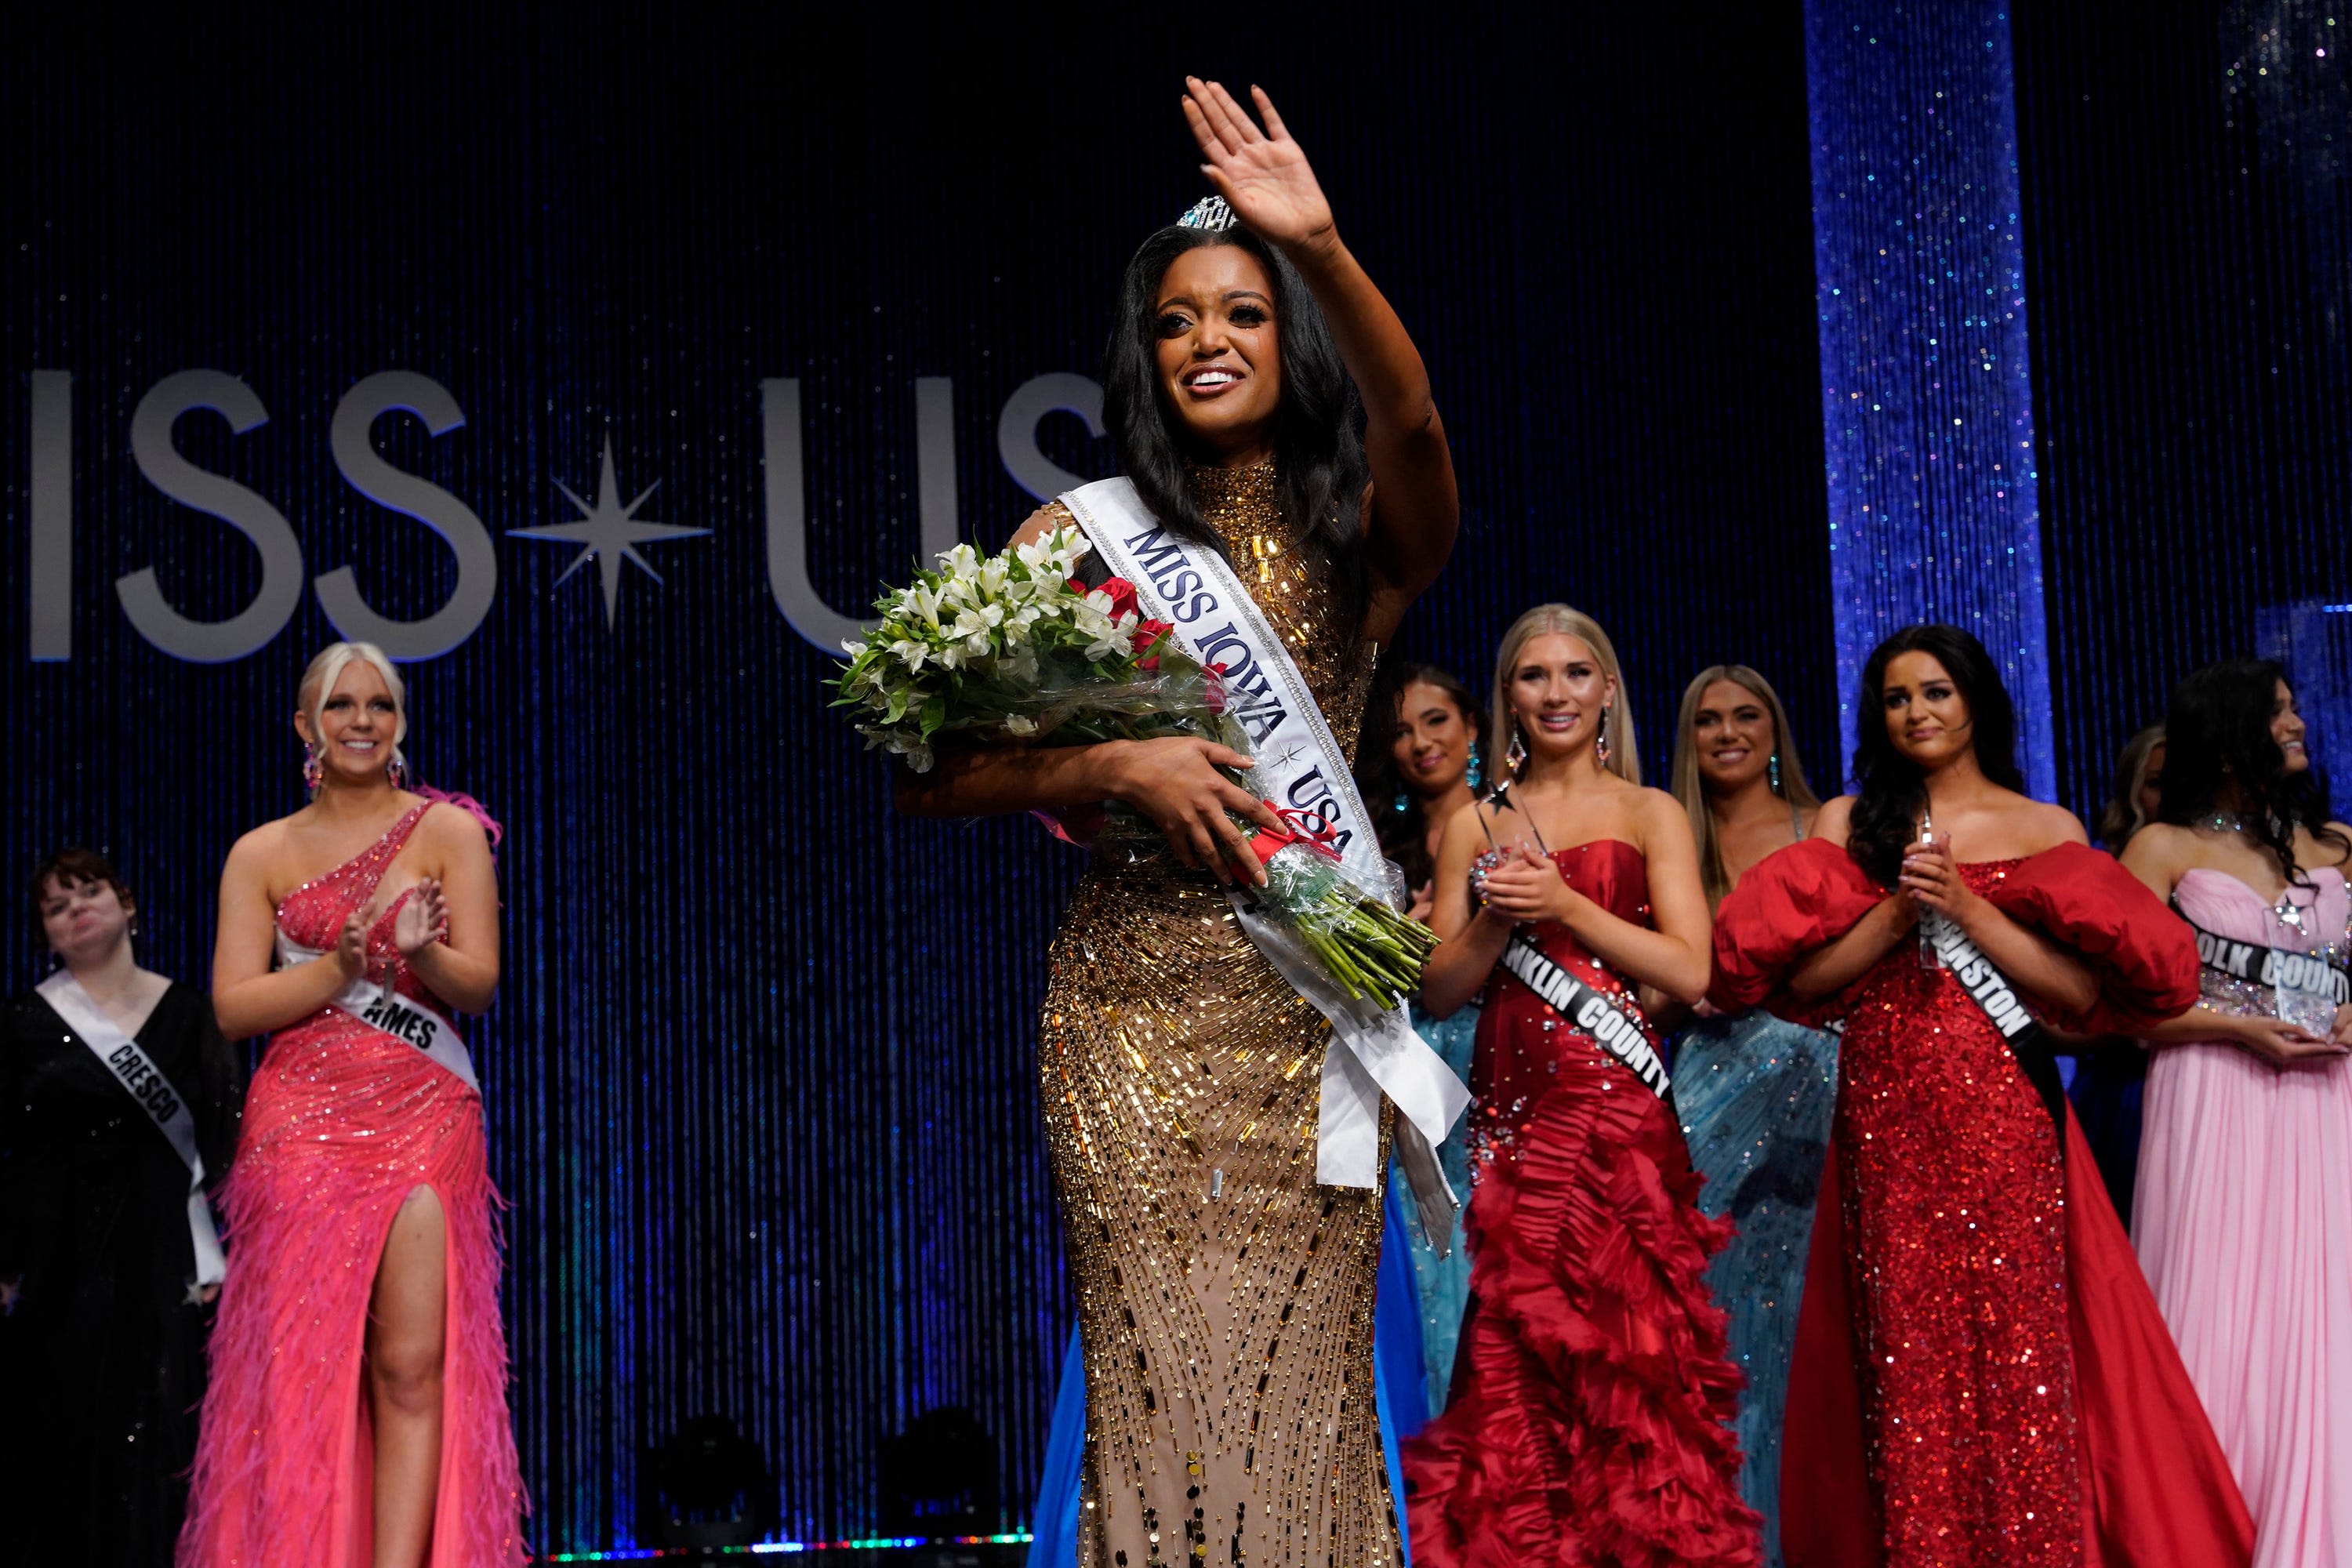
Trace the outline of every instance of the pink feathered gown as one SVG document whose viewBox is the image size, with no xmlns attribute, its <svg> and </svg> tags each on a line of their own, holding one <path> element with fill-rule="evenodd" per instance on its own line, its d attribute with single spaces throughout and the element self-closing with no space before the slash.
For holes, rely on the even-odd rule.
<svg viewBox="0 0 2352 1568">
<path fill-rule="evenodd" d="M 275 1036 L 249 1090 L 240 1146 L 225 1191 L 229 1265 L 210 1349 L 211 1376 L 178 1560 L 183 1568 L 364 1568 L 372 1557 L 373 1447 L 362 1373 L 368 1300 L 394 1215 L 415 1188 L 432 1186 L 446 1215 L 447 1267 L 443 1433 L 430 1568 L 505 1568 L 523 1562 L 521 1488 L 505 1396 L 507 1359 L 498 1300 L 499 1247 L 479 1095 L 414 1047 L 329 1007 Z M 415 807 L 363 854 L 289 894 L 276 914 L 280 931 L 301 947 L 329 952 L 350 911 L 364 907 L 430 805 Z M 394 975 L 398 991 L 446 1013 L 403 963 L 392 935 L 401 895 L 370 927 L 368 973 Z"/>
</svg>

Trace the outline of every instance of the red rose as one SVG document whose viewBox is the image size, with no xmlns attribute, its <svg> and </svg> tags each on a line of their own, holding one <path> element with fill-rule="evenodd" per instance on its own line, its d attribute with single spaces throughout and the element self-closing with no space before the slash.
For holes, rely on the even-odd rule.
<svg viewBox="0 0 2352 1568">
<path fill-rule="evenodd" d="M 1123 578 L 1114 577 L 1106 581 L 1098 590 L 1108 595 L 1112 601 L 1108 614 L 1114 618 L 1137 611 L 1137 592 L 1132 584 Z"/>
<path fill-rule="evenodd" d="M 1143 620 L 1138 625 L 1131 640 L 1130 652 L 1145 657 L 1139 658 L 1139 668 L 1155 671 L 1159 666 L 1158 644 L 1173 629 L 1171 623 L 1156 620 Z"/>
</svg>

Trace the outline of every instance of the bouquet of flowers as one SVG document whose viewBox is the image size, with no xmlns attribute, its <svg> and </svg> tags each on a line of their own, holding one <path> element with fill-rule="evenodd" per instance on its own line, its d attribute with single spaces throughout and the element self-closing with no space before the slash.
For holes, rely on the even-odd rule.
<svg viewBox="0 0 2352 1568">
<path fill-rule="evenodd" d="M 850 658 L 832 685 L 868 744 L 905 757 L 915 772 L 929 772 L 942 737 L 981 743 L 1072 744 L 1192 735 L 1246 751 L 1245 738 L 1226 713 L 1221 668 L 1198 665 L 1174 642 L 1169 624 L 1141 617 L 1132 584 L 1115 578 L 1089 591 L 1073 574 L 1091 548 L 1076 528 L 985 558 L 961 544 L 938 557 L 939 566 L 875 602 L 882 622 L 865 637 L 843 644 Z M 1328 826 L 1277 807 L 1286 827 L 1279 832 L 1240 823 L 1267 874 L 1260 900 L 1349 995 L 1391 1006 L 1414 991 L 1433 936 L 1397 911 L 1383 890 L 1361 887 L 1329 844 Z M 1048 824 L 1072 842 L 1118 842 L 1137 855 L 1158 836 L 1133 813 L 1108 805 Z M 1262 795 L 1245 774 L 1236 781 Z"/>
</svg>

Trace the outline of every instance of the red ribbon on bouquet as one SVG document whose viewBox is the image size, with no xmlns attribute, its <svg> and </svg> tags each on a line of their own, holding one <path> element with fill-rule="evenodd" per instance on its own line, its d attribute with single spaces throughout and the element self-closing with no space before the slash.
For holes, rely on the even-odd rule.
<svg viewBox="0 0 2352 1568">
<path fill-rule="evenodd" d="M 1280 829 L 1259 828 L 1249 842 L 1263 866 L 1281 850 L 1296 843 L 1336 864 L 1342 860 L 1337 846 L 1337 833 L 1328 821 L 1295 808 L 1282 807 L 1269 799 L 1263 802 L 1286 825 Z"/>
</svg>

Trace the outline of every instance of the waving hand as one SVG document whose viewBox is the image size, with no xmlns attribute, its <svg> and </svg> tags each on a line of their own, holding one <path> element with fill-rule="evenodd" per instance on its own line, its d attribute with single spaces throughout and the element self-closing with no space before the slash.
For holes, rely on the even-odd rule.
<svg viewBox="0 0 2352 1568">
<path fill-rule="evenodd" d="M 1250 91 L 1265 125 L 1264 132 L 1223 85 L 1188 77 L 1183 110 L 1204 156 L 1203 172 L 1242 222 L 1271 243 L 1287 248 L 1316 243 L 1333 232 L 1332 212 L 1301 148 L 1289 135 L 1265 92 L 1253 86 Z"/>
</svg>

